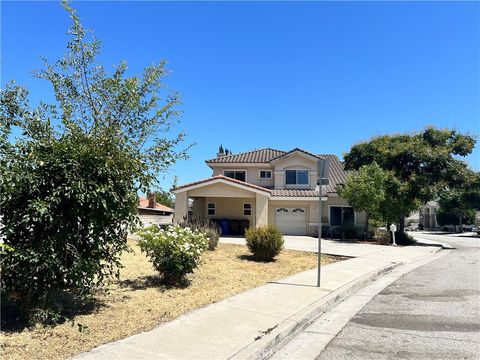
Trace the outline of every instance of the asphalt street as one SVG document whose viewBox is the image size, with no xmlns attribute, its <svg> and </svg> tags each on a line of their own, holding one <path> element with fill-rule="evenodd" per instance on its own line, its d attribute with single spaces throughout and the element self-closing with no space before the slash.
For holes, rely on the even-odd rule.
<svg viewBox="0 0 480 360">
<path fill-rule="evenodd" d="M 480 239 L 466 236 L 448 236 L 421 233 L 415 236 L 448 243 L 456 248 L 450 254 L 410 272 L 388 286 L 376 296 L 359 312 L 353 317 L 341 331 L 317 357 L 323 359 L 480 359 Z"/>
</svg>

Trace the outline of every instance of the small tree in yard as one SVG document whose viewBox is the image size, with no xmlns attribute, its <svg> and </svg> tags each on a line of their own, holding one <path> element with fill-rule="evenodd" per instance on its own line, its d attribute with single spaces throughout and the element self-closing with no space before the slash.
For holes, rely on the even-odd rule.
<svg viewBox="0 0 480 360">
<path fill-rule="evenodd" d="M 55 312 L 52 302 L 53 296 L 63 290 L 69 290 L 79 294 L 89 294 L 94 287 L 101 284 L 109 277 L 118 273 L 120 253 L 128 249 L 126 240 L 128 232 L 137 221 L 137 191 L 147 192 L 156 182 L 157 175 L 179 159 L 186 158 L 186 150 L 176 150 L 184 135 L 180 133 L 169 137 L 169 132 L 178 113 L 176 107 L 180 101 L 177 94 L 171 94 L 162 100 L 159 95 L 163 86 L 162 80 L 167 73 L 165 62 L 146 68 L 142 77 L 126 76 L 126 63 L 117 66 L 112 75 L 94 60 L 100 49 L 100 43 L 83 28 L 74 10 L 64 3 L 72 19 L 67 52 L 63 58 L 52 64 L 45 60 L 45 69 L 36 72 L 36 77 L 50 81 L 57 103 L 50 105 L 42 103 L 36 108 L 29 107 L 27 90 L 12 83 L 0 92 L 0 168 L 2 175 L 0 180 L 3 241 L 11 250 L 2 254 L 2 293 L 12 300 L 16 301 L 30 318 L 48 321 Z"/>
<path fill-rule="evenodd" d="M 349 175 L 345 184 L 340 189 L 338 194 L 348 200 L 349 204 L 357 211 L 365 211 L 366 217 L 364 233 L 365 239 L 368 237 L 369 231 L 369 220 L 373 214 L 378 217 L 380 208 L 382 203 L 385 199 L 386 182 L 387 176 L 383 170 L 374 162 L 372 164 L 361 166 L 359 170 L 353 172 Z"/>
</svg>

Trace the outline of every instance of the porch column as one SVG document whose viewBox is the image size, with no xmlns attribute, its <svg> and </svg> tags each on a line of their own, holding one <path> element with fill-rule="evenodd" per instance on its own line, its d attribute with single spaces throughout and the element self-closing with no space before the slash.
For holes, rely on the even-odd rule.
<svg viewBox="0 0 480 360">
<path fill-rule="evenodd" d="M 268 197 L 264 195 L 257 193 L 256 196 L 256 222 L 255 226 L 258 227 L 268 225 Z"/>
<path fill-rule="evenodd" d="M 177 223 L 183 222 L 184 218 L 188 217 L 188 200 L 187 191 L 183 191 L 185 192 L 180 192 L 175 194 L 175 209 L 174 222 Z"/>
<path fill-rule="evenodd" d="M 195 197 L 193 200 L 193 217 L 194 219 L 205 220 L 205 197 Z"/>
</svg>

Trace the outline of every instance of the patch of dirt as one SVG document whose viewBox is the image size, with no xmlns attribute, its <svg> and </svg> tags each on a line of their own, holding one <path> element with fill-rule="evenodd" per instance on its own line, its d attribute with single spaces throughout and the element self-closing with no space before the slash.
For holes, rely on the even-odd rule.
<svg viewBox="0 0 480 360">
<path fill-rule="evenodd" d="M 18 328 L 2 329 L 1 336 L 1 359 L 65 359 L 103 344 L 149 330 L 161 323 L 170 321 L 185 313 L 222 300 L 247 290 L 316 266 L 316 254 L 312 253 L 285 250 L 272 262 L 259 262 L 251 261 L 246 246 L 236 245 L 220 244 L 215 251 L 207 251 L 204 256 L 204 262 L 194 273 L 188 276 L 187 281 L 175 287 L 162 284 L 160 278 L 134 241 L 130 241 L 133 252 L 123 254 L 122 259 L 125 268 L 121 270 L 120 279 L 97 291 L 94 298 L 95 306 L 87 307 L 74 318 L 76 324 L 80 324 L 86 328 L 81 332 L 69 322 L 53 327 Z M 325 255 L 321 261 L 325 265 L 342 259 Z"/>
</svg>

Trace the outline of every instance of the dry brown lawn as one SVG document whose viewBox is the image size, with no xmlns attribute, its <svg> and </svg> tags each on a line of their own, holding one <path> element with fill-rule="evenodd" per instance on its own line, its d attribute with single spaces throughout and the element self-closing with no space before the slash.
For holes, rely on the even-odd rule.
<svg viewBox="0 0 480 360">
<path fill-rule="evenodd" d="M 119 279 L 114 281 L 104 291 L 100 291 L 94 296 L 99 305 L 75 317 L 75 321 L 87 327 L 84 331 L 80 332 L 68 322 L 54 327 L 38 327 L 17 332 L 2 332 L 2 359 L 63 359 L 91 349 L 102 344 L 123 338 L 140 332 L 149 330 L 161 323 L 170 321 L 187 312 L 227 298 L 244 291 L 266 283 L 316 266 L 316 254 L 284 250 L 273 263 L 262 263 L 251 261 L 248 257 L 248 251 L 245 246 L 220 244 L 215 251 L 206 251 L 204 258 L 204 262 L 195 272 L 188 277 L 189 283 L 175 288 L 163 286 L 159 281 L 157 274 L 135 243 L 131 240 L 130 244 L 134 251 L 123 255 L 124 268 Z M 326 256 L 322 259 L 324 264 L 336 261 L 336 258 Z"/>
</svg>

